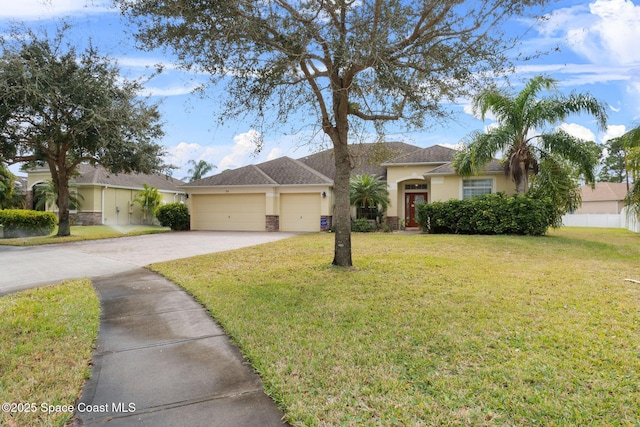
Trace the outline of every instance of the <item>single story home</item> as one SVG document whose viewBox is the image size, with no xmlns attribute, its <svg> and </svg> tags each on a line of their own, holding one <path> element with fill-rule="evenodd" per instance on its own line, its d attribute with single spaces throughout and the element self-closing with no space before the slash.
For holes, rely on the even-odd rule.
<svg viewBox="0 0 640 427">
<path fill-rule="evenodd" d="M 308 232 L 326 230 L 331 226 L 333 209 L 333 181 L 335 174 L 333 150 L 329 149 L 300 159 L 284 157 L 262 163 L 229 170 L 180 186 L 189 196 L 192 230 L 301 231 Z M 423 148 L 400 142 L 387 143 L 357 144 L 351 146 L 353 167 L 352 174 L 375 174 L 386 182 L 391 202 L 386 213 L 386 222 L 395 230 L 400 226 L 417 227 L 415 205 L 421 202 L 442 201 L 498 192 L 515 194 L 515 185 L 504 173 L 504 169 L 497 160 L 492 161 L 479 176 L 463 178 L 451 168 L 455 150 L 439 145 Z"/>
<path fill-rule="evenodd" d="M 584 185 L 580 187 L 582 202 L 582 206 L 573 213 L 577 214 L 620 214 L 624 206 L 624 200 L 628 192 L 627 183 L 599 182 L 593 187 L 590 185 Z"/>
<path fill-rule="evenodd" d="M 163 203 L 184 202 L 187 196 L 185 191 L 180 188 L 184 182 L 162 174 L 133 174 L 123 173 L 115 174 L 111 173 L 101 166 L 94 166 L 87 164 L 80 164 L 78 170 L 78 175 L 70 181 L 71 190 L 77 195 L 81 206 L 71 206 L 71 213 L 72 223 L 87 225 L 122 225 L 141 224 L 143 217 L 141 207 L 133 201 L 146 183 L 149 187 L 156 188 L 162 197 Z M 28 172 L 27 183 L 27 208 L 33 209 L 36 204 L 34 199 L 36 186 L 45 184 L 52 177 L 47 167 L 38 167 Z M 46 210 L 57 211 L 57 206 L 46 206 Z"/>
</svg>

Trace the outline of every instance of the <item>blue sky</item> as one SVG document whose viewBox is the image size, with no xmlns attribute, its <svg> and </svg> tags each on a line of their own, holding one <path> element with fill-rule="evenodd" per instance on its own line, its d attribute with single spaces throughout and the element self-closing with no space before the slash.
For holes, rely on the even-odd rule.
<svg viewBox="0 0 640 427">
<path fill-rule="evenodd" d="M 166 67 L 162 74 L 148 81 L 145 86 L 152 102 L 159 102 L 166 134 L 161 143 L 168 149 L 167 161 L 178 167 L 173 176 L 180 178 L 187 175 L 188 160 L 205 160 L 217 166 L 217 172 L 283 156 L 298 158 L 326 147 L 310 142 L 312 135 L 309 129 L 297 129 L 294 124 L 264 136 L 265 145 L 259 154 L 254 153 L 256 132 L 247 121 L 228 122 L 219 126 L 214 116 L 219 107 L 216 101 L 216 89 L 210 89 L 203 98 L 191 92 L 205 77 L 188 74 L 171 66 L 171 57 L 161 52 L 145 52 L 135 49 L 131 31 L 117 10 L 108 7 L 112 3 L 99 0 L 0 0 L 0 33 L 5 32 L 11 22 L 19 21 L 33 28 L 54 28 L 65 18 L 73 27 L 68 36 L 73 44 L 80 45 L 91 39 L 100 52 L 116 60 L 124 77 L 131 79 L 150 74 L 156 63 Z M 637 44 L 640 40 L 640 3 L 627 0 L 595 0 L 590 2 L 567 0 L 553 3 L 549 6 L 547 18 L 543 24 L 534 26 L 525 21 L 514 22 L 514 28 L 528 28 L 521 50 L 554 50 L 554 52 L 518 66 L 511 80 L 516 85 L 538 74 L 545 74 L 556 78 L 563 92 L 589 92 L 607 104 L 609 109 L 609 125 L 605 131 L 598 130 L 591 117 L 573 117 L 559 125 L 572 134 L 601 143 L 640 123 L 640 49 Z M 439 144 L 453 147 L 469 133 L 492 125 L 490 118 L 482 121 L 472 115 L 468 100 L 460 100 L 452 109 L 459 113 L 455 120 L 420 131 L 406 132 L 396 126 L 386 136 L 387 140 L 402 141 L 424 147 Z"/>
</svg>

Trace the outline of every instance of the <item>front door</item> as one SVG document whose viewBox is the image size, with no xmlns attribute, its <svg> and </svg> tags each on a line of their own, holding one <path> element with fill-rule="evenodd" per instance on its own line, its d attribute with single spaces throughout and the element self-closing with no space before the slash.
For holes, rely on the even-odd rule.
<svg viewBox="0 0 640 427">
<path fill-rule="evenodd" d="M 405 223 L 406 227 L 418 227 L 419 225 L 416 220 L 417 216 L 417 212 L 416 205 L 428 201 L 427 193 L 405 193 Z"/>
</svg>

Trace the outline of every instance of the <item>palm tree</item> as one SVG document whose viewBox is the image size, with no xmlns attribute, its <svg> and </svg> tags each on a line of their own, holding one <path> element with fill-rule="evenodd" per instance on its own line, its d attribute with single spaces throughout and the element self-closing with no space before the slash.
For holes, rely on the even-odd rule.
<svg viewBox="0 0 640 427">
<path fill-rule="evenodd" d="M 595 182 L 595 167 L 597 163 L 597 154 L 593 148 L 594 144 L 575 137 L 560 129 L 550 128 L 571 114 L 586 113 L 593 115 L 601 128 L 605 128 L 607 116 L 605 105 L 588 94 L 574 94 L 564 96 L 555 92 L 545 98 L 538 98 L 538 94 L 543 90 L 555 89 L 556 80 L 543 76 L 537 76 L 529 81 L 521 92 L 514 96 L 497 89 L 493 89 L 482 92 L 473 99 L 474 110 L 480 113 L 483 120 L 488 112 L 493 113 L 499 124 L 485 133 L 476 132 L 472 137 L 471 142 L 464 147 L 454 160 L 454 167 L 463 177 L 476 174 L 493 159 L 498 152 L 503 152 L 505 172 L 513 178 L 518 194 L 525 194 L 529 188 L 529 175 L 538 173 L 540 162 L 552 156 L 563 159 L 576 167 L 588 183 Z"/>
<path fill-rule="evenodd" d="M 640 126 L 638 126 L 625 133 L 621 138 L 625 152 L 625 166 L 627 170 L 627 185 L 628 193 L 625 199 L 625 205 L 627 206 L 638 215 L 640 215 Z M 629 173 L 633 179 L 633 183 L 631 186 L 628 180 Z"/>
<path fill-rule="evenodd" d="M 46 182 L 35 186 L 34 203 L 34 210 L 46 211 L 47 207 L 57 205 L 58 197 L 58 193 L 55 187 L 53 180 L 47 180 Z M 79 210 L 81 207 L 81 200 L 84 200 L 84 197 L 76 191 L 70 191 L 69 198 L 69 205 L 71 210 Z M 73 186 L 69 187 L 73 189 Z"/>
<path fill-rule="evenodd" d="M 382 181 L 374 175 L 363 174 L 350 178 L 350 203 L 358 209 L 357 217 L 363 217 L 369 219 L 377 218 L 381 219 L 382 214 L 386 211 L 390 202 L 389 197 L 389 193 L 386 187 L 386 183 Z"/>
<path fill-rule="evenodd" d="M 193 160 L 189 160 L 188 163 L 193 165 L 193 168 L 189 169 L 188 172 L 190 175 L 189 181 L 191 182 L 202 178 L 216 166 L 213 165 L 203 160 L 196 162 Z"/>
</svg>

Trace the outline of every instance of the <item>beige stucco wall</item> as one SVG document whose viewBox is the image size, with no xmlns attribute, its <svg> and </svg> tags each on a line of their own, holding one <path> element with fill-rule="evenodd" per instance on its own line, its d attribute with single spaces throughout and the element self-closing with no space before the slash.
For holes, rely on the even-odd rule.
<svg viewBox="0 0 640 427">
<path fill-rule="evenodd" d="M 391 203 L 387 211 L 387 217 L 405 218 L 405 193 L 427 193 L 429 203 L 436 201 L 445 201 L 451 199 L 461 199 L 463 194 L 463 178 L 455 174 L 424 176 L 425 173 L 434 169 L 440 165 L 401 165 L 397 166 L 388 166 L 387 171 L 387 188 L 389 192 Z M 492 179 L 492 192 L 503 192 L 509 195 L 515 194 L 515 186 L 511 180 L 503 174 L 489 174 L 471 177 L 474 179 Z M 428 189 L 405 190 L 406 184 L 426 184 Z"/>
<path fill-rule="evenodd" d="M 583 202 L 580 208 L 573 213 L 577 214 L 619 214 L 624 206 L 624 201 L 612 201 L 593 201 Z"/>
</svg>

